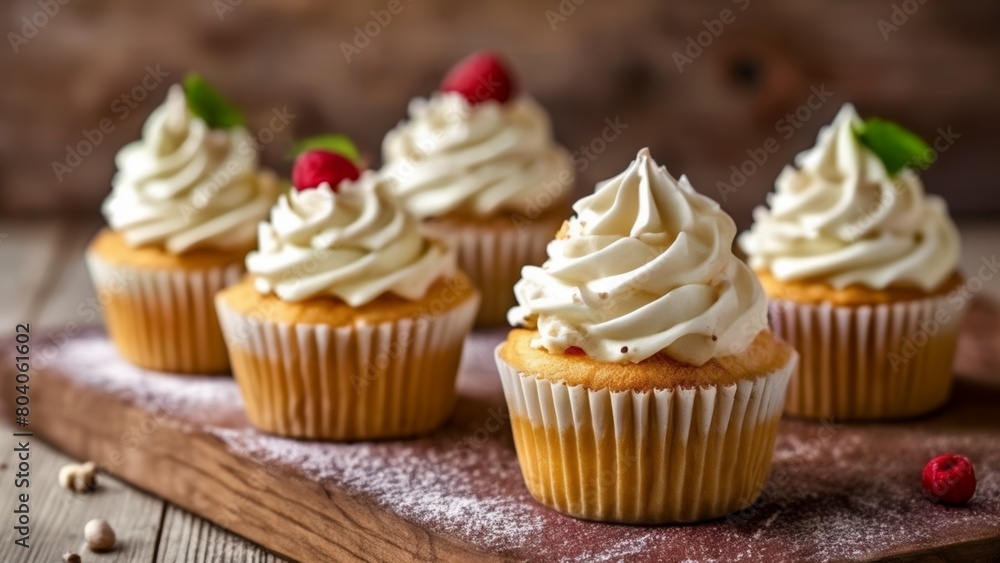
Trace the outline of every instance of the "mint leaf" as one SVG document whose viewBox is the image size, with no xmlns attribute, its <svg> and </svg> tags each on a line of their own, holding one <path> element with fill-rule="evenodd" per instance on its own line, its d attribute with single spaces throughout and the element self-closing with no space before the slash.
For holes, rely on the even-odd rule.
<svg viewBox="0 0 1000 563">
<path fill-rule="evenodd" d="M 347 158 L 356 164 L 361 164 L 361 156 L 356 146 L 350 138 L 341 134 L 326 134 L 306 138 L 298 141 L 294 144 L 288 155 L 289 158 L 294 158 L 300 154 L 308 150 L 324 150 L 338 154 Z"/>
<path fill-rule="evenodd" d="M 863 126 L 855 131 L 858 140 L 876 154 L 883 163 L 889 175 L 895 175 L 906 167 L 914 167 L 922 162 L 930 148 L 920 137 L 895 123 L 878 118 L 873 118 L 865 121 Z"/>
<path fill-rule="evenodd" d="M 195 115 L 203 119 L 210 128 L 221 129 L 245 125 L 245 119 L 243 114 L 226 100 L 200 76 L 194 73 L 190 73 L 184 78 L 183 87 L 188 107 Z"/>
</svg>

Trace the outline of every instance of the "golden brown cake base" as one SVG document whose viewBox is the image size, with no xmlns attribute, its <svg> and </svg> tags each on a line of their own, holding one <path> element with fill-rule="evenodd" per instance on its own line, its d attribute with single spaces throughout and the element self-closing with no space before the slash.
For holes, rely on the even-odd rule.
<svg viewBox="0 0 1000 563">
<path fill-rule="evenodd" d="M 299 438 L 335 440 L 362 440 L 410 436 L 425 433 L 437 427 L 450 415 L 456 399 L 454 386 L 464 341 L 473 323 L 479 295 L 462 273 L 455 279 L 435 283 L 422 300 L 411 302 L 387 295 L 356 309 L 335 298 L 319 298 L 298 303 L 285 303 L 271 295 L 261 295 L 253 289 L 251 278 L 218 294 L 217 302 L 235 377 L 241 389 L 249 421 L 265 432 Z"/>
<path fill-rule="evenodd" d="M 154 247 L 132 248 L 126 245 L 121 234 L 105 229 L 98 234 L 88 249 L 87 260 L 109 334 L 120 354 L 132 363 L 148 369 L 185 374 L 220 374 L 228 371 L 229 363 L 213 303 L 214 293 L 239 279 L 243 271 L 243 254 L 234 252 L 200 251 L 178 256 Z"/>
<path fill-rule="evenodd" d="M 846 306 L 885 304 L 916 300 L 948 294 L 963 283 L 963 277 L 957 273 L 947 279 L 935 289 L 929 292 L 916 288 L 904 287 L 898 288 L 874 289 L 858 285 L 852 285 L 842 289 L 838 289 L 822 281 L 808 280 L 786 282 L 778 280 L 767 270 L 756 270 L 755 272 L 766 292 L 772 299 L 817 304 L 824 303 Z"/>
<path fill-rule="evenodd" d="M 531 336 L 518 333 L 497 348 L 497 361 L 511 417 L 515 444 L 526 486 L 537 501 L 571 516 L 598 521 L 650 524 L 692 522 L 715 518 L 751 505 L 761 492 L 769 470 L 786 385 L 795 361 L 795 353 L 766 334 L 752 345 L 760 348 L 739 362 L 741 376 L 736 378 L 734 370 L 719 370 L 727 375 L 689 387 L 677 364 L 663 359 L 647 366 L 636 364 L 637 379 L 647 379 L 649 373 L 660 373 L 656 380 L 674 380 L 674 387 L 624 390 L 591 387 L 585 383 L 569 384 L 559 374 L 577 371 L 559 367 L 581 358 L 554 354 L 548 362 L 530 361 L 531 365 L 544 366 L 545 373 L 526 373 L 506 360 L 523 356 Z M 778 367 L 754 373 L 744 366 Z"/>
<path fill-rule="evenodd" d="M 786 403 L 786 414 L 806 418 L 845 421 L 884 420 L 912 417 L 930 412 L 944 405 L 949 398 L 952 384 L 952 369 L 959 323 L 968 303 L 959 293 L 948 293 L 962 284 L 961 276 L 954 276 L 933 292 L 921 293 L 911 289 L 875 290 L 857 287 L 835 290 L 824 284 L 795 283 L 784 286 L 765 273 L 759 273 L 771 298 L 770 313 L 771 325 L 776 334 L 796 348 L 800 355 L 799 367 L 790 382 Z"/>
<path fill-rule="evenodd" d="M 422 299 L 413 301 L 391 294 L 384 294 L 369 303 L 354 308 L 336 297 L 321 297 L 299 302 L 287 302 L 272 294 L 262 295 L 254 286 L 253 277 L 248 275 L 225 291 L 224 296 L 227 306 L 235 312 L 245 316 L 265 317 L 272 322 L 295 324 L 321 324 L 333 327 L 360 324 L 377 324 L 406 317 L 418 317 L 444 313 L 462 305 L 478 293 L 467 275 L 459 271 L 456 276 L 450 279 L 437 281 L 431 285 Z"/>
<path fill-rule="evenodd" d="M 521 268 L 528 264 L 539 265 L 547 259 L 546 246 L 565 219 L 568 212 L 560 206 L 556 206 L 533 220 L 521 215 L 507 213 L 488 218 L 468 217 L 450 217 L 431 219 L 421 224 L 425 235 L 442 240 L 457 250 L 459 267 L 467 273 L 482 295 L 482 304 L 476 320 L 477 326 L 506 325 L 506 314 L 516 303 L 512 288 L 520 278 Z"/>
<path fill-rule="evenodd" d="M 581 385 L 589 389 L 609 389 L 613 391 L 635 391 L 711 385 L 726 385 L 781 369 L 793 354 L 792 348 L 774 337 L 770 330 L 761 331 L 748 348 L 738 355 L 713 359 L 702 366 L 695 367 L 679 363 L 662 354 L 655 355 L 637 364 L 621 364 L 601 361 L 582 355 L 551 354 L 543 349 L 532 347 L 530 342 L 539 335 L 536 330 L 512 329 L 498 350 L 500 357 L 519 371 L 570 385 Z"/>
<path fill-rule="evenodd" d="M 131 247 L 127 245 L 122 234 L 106 228 L 99 232 L 91 243 L 88 251 L 98 255 L 106 262 L 112 265 L 123 266 L 140 269 L 202 271 L 233 264 L 242 264 L 248 252 L 254 249 L 252 245 L 244 249 L 222 251 L 224 250 L 199 249 L 177 255 L 155 246 Z"/>
</svg>

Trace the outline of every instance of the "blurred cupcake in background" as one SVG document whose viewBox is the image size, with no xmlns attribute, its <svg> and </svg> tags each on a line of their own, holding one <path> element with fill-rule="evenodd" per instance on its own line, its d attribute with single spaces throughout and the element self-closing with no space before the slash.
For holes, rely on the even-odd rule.
<svg viewBox="0 0 1000 563">
<path fill-rule="evenodd" d="M 514 304 L 512 288 L 523 265 L 540 263 L 545 257 L 545 245 L 564 219 L 575 177 L 567 151 L 555 143 L 547 113 L 527 94 L 519 93 L 516 81 L 503 60 L 495 53 L 479 52 L 458 63 L 443 80 L 439 90 L 426 99 L 416 98 L 409 105 L 409 118 L 387 134 L 383 143 L 383 172 L 393 193 L 401 200 L 408 211 L 423 221 L 422 232 L 446 241 L 457 250 L 459 263 L 482 291 L 483 303 L 477 321 L 479 325 L 503 324 L 508 309 Z"/>
<path fill-rule="evenodd" d="M 245 254 L 255 246 L 255 224 L 266 216 L 278 193 L 276 176 L 259 168 L 257 144 L 245 127 L 243 116 L 197 75 L 189 75 L 182 85 L 171 86 L 165 102 L 153 111 L 143 127 L 142 139 L 126 146 L 116 155 L 117 172 L 102 210 L 110 226 L 99 233 L 89 247 L 86 260 L 96 289 L 102 295 L 107 329 L 122 357 L 140 366 L 157 370 L 193 374 L 226 372 L 229 366 L 213 303 L 214 293 L 243 276 Z"/>
<path fill-rule="evenodd" d="M 418 435 L 434 429 L 450 415 L 456 400 L 455 383 L 464 341 L 472 326 L 480 300 L 470 280 L 458 269 L 453 248 L 419 233 L 418 222 L 403 209 L 374 171 L 360 172 L 352 159 L 331 150 L 311 149 L 298 156 L 293 173 L 294 189 L 279 197 L 268 222 L 259 224 L 259 247 L 247 256 L 248 277 L 217 295 L 217 304 L 233 367 L 250 421 L 262 431 L 292 437 L 332 440 L 361 440 Z"/>
<path fill-rule="evenodd" d="M 769 208 L 757 208 L 753 227 L 738 240 L 770 297 L 771 324 L 776 333 L 797 348 L 802 358 L 789 389 L 786 412 L 797 416 L 843 420 L 873 420 L 920 415 L 943 405 L 949 395 L 959 322 L 967 302 L 948 294 L 963 283 L 958 268 L 960 248 L 959 234 L 942 199 L 926 195 L 915 169 L 931 151 L 919 138 L 896 125 L 879 119 L 862 121 L 850 103 L 842 108 L 832 124 L 821 130 L 815 147 L 798 155 L 794 167 L 788 165 L 776 180 L 775 192 L 768 197 Z"/>
<path fill-rule="evenodd" d="M 510 311 L 510 324 L 517 326 L 495 352 L 510 415 L 515 445 L 527 489 L 541 503 L 576 517 L 599 521 L 656 524 L 707 520 L 749 506 L 759 496 L 768 474 L 787 383 L 797 354 L 767 329 L 765 294 L 751 270 L 731 253 L 736 224 L 714 201 L 695 192 L 684 176 L 676 180 L 643 149 L 623 173 L 598 185 L 595 193 L 574 204 L 574 215 L 548 247 L 548 260 L 541 266 L 526 266 L 515 289 L 519 305 Z"/>
</svg>

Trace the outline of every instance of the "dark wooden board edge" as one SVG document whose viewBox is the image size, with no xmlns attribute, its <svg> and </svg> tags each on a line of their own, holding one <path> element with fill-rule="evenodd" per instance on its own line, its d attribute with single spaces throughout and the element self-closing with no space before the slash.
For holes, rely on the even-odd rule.
<svg viewBox="0 0 1000 563">
<path fill-rule="evenodd" d="M 930 561 L 972 563 L 994 563 L 1000 559 L 1000 537 L 988 537 L 952 543 L 904 553 L 887 554 L 872 560 L 882 563 L 914 563 Z"/>
<path fill-rule="evenodd" d="M 103 471 L 162 498 L 282 556 L 303 561 L 351 559 L 433 561 L 501 561 L 524 558 L 524 554 L 499 555 L 482 551 L 471 545 L 427 530 L 374 504 L 367 499 L 324 486 L 280 466 L 255 462 L 231 453 L 220 440 L 116 397 L 74 383 L 53 370 L 33 374 L 48 379 L 44 385 L 33 385 L 31 426 L 26 429 L 56 448 L 77 459 L 95 461 Z M 0 413 L 6 420 L 13 416 L 10 400 L 0 401 Z"/>
</svg>

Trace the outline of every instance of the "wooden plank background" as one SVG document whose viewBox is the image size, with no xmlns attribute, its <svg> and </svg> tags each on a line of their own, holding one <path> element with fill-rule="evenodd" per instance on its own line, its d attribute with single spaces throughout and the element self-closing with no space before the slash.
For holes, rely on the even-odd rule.
<svg viewBox="0 0 1000 563">
<path fill-rule="evenodd" d="M 0 562 L 47 563 L 59 561 L 68 550 L 80 553 L 85 561 L 93 561 L 96 557 L 84 548 L 83 527 L 92 518 L 103 518 L 113 523 L 119 542 L 118 550 L 100 556 L 100 561 L 117 563 L 245 561 L 255 563 L 283 561 L 246 540 L 118 480 L 102 475 L 99 489 L 91 495 L 76 495 L 60 488 L 57 481 L 58 470 L 63 466 L 76 461 L 33 438 L 31 444 L 31 547 L 28 551 L 6 540 L 10 531 L 6 526 L 0 544 Z M 17 322 L 30 322 L 34 334 L 50 328 L 72 334 L 71 323 L 87 324 L 76 308 L 95 296 L 83 260 L 83 248 L 99 227 L 98 221 L 22 220 L 2 218 L 0 224 L 0 251 L 0 335 L 9 336 Z M 0 425 L 0 481 L 10 493 L 17 464 L 13 456 L 14 439 L 9 421 L 3 420 Z M 14 508 L 14 494 L 2 494 L 0 498 L 0 512 L 9 515 Z"/>
<path fill-rule="evenodd" d="M 275 109 L 287 106 L 296 116 L 264 149 L 266 163 L 286 173 L 289 165 L 283 157 L 291 138 L 331 130 L 347 132 L 377 161 L 381 137 L 404 115 L 409 98 L 431 92 L 447 68 L 462 55 L 483 47 L 508 53 L 528 90 L 550 110 L 558 139 L 573 151 L 600 138 L 606 120 L 618 118 L 629 126 L 580 172 L 579 191 L 589 191 L 595 181 L 619 172 L 643 145 L 675 174 L 688 173 L 696 188 L 709 194 L 771 136 L 781 147 L 724 205 L 745 227 L 751 206 L 761 202 L 781 167 L 798 151 L 811 145 L 820 126 L 828 122 L 843 101 L 855 101 L 863 114 L 878 114 L 901 122 L 930 140 L 946 127 L 961 136 L 925 175 L 930 190 L 945 194 L 957 211 L 981 213 L 1000 210 L 1000 198 L 980 196 L 993 190 L 1000 118 L 1000 33 L 1000 3 L 977 0 L 930 1 L 748 0 L 633 0 L 576 4 L 568 0 L 513 0 L 497 3 L 450 0 L 400 0 L 401 11 L 382 26 L 371 21 L 394 0 L 357 3 L 298 0 L 129 2 L 122 0 L 94 0 L 64 4 L 25 44 L 0 48 L 0 209 L 95 211 L 109 188 L 115 151 L 138 136 L 142 122 L 165 95 L 166 85 L 197 69 L 246 110 L 252 132 L 267 127 Z M 66 161 L 67 145 L 77 145 L 105 119 L 114 127 L 74 169 L 57 180 L 51 164 Z M 0 28 L 17 34 L 39 11 L 38 0 L 7 0 L 0 15 Z M 349 63 L 340 48 L 367 26 L 378 32 Z M 700 33 L 707 47 L 679 70 L 675 60 Z M 797 109 L 809 117 L 786 139 L 780 120 Z M 146 94 L 141 85 L 151 65 L 170 75 Z M 802 109 L 816 87 L 833 93 L 817 110 Z M 131 108 L 121 98 L 138 87 L 140 94 Z M 732 24 L 715 24 L 726 9 L 732 11 Z M 722 31 L 708 40 L 705 21 Z M 897 30 L 880 31 L 879 22 L 898 23 Z M 550 19 L 564 4 L 565 20 Z"/>
</svg>

